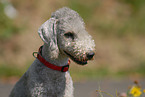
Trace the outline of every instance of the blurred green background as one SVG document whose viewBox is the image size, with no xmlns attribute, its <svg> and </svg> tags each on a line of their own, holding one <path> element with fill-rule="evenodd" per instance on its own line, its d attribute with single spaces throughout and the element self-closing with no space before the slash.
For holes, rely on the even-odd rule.
<svg viewBox="0 0 145 97">
<path fill-rule="evenodd" d="M 103 78 L 107 77 L 116 78 L 123 78 L 127 77 L 134 78 L 143 78 L 145 75 L 145 14 L 145 0 L 1 0 L 0 3 L 0 79 L 6 81 L 10 79 L 17 79 L 22 76 L 22 75 L 28 68 L 34 60 L 33 55 L 32 57 L 32 52 L 37 51 L 39 47 L 43 44 L 37 33 L 37 31 L 41 24 L 45 22 L 46 20 L 50 18 L 52 12 L 53 12 L 59 8 L 66 6 L 71 8 L 79 13 L 84 20 L 86 24 L 87 31 L 91 34 L 95 41 L 96 45 L 96 55 L 94 60 L 89 62 L 89 64 L 85 66 L 80 66 L 72 62 L 70 70 L 73 80 L 77 81 L 78 80 Z"/>
</svg>

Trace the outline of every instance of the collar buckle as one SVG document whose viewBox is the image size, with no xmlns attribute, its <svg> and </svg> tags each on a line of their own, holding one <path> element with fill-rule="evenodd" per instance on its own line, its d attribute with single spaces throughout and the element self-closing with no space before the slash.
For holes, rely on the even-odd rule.
<svg viewBox="0 0 145 97">
<path fill-rule="evenodd" d="M 68 71 L 69 67 L 69 65 L 64 65 L 66 66 L 62 66 L 61 71 L 61 72 L 65 72 Z"/>
</svg>

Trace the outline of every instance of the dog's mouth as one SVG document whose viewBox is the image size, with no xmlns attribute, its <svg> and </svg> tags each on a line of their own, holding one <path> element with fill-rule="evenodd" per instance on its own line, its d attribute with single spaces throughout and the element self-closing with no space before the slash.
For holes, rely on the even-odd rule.
<svg viewBox="0 0 145 97">
<path fill-rule="evenodd" d="M 87 60 L 85 60 L 81 59 L 83 60 L 76 58 L 70 54 L 65 51 L 64 51 L 66 55 L 68 55 L 72 60 L 78 64 L 82 65 L 86 65 L 87 64 Z"/>
</svg>

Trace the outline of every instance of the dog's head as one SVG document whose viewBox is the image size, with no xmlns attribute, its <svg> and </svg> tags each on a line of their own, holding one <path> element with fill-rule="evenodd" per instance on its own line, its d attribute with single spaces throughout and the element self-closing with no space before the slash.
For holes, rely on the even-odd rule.
<svg viewBox="0 0 145 97">
<path fill-rule="evenodd" d="M 42 40 L 47 44 L 48 44 L 52 52 L 54 52 L 54 57 L 56 57 L 61 53 L 69 57 L 74 61 L 79 64 L 83 64 L 81 65 L 87 64 L 87 61 L 92 59 L 94 55 L 95 45 L 94 40 L 92 40 L 92 38 L 85 29 L 85 26 L 83 20 L 79 15 L 78 13 L 68 8 L 64 7 L 65 8 L 62 8 L 53 13 L 52 14 L 51 18 L 48 20 L 39 28 L 38 32 Z"/>
</svg>

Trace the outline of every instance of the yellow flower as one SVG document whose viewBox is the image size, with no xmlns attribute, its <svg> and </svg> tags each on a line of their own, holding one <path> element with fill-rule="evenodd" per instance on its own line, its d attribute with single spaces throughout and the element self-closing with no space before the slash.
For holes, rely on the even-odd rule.
<svg viewBox="0 0 145 97">
<path fill-rule="evenodd" d="M 130 94 L 134 97 L 140 97 L 141 93 L 142 95 L 141 88 L 137 86 L 133 86 L 130 90 Z"/>
<path fill-rule="evenodd" d="M 145 94 L 145 89 L 143 91 Z"/>
</svg>

